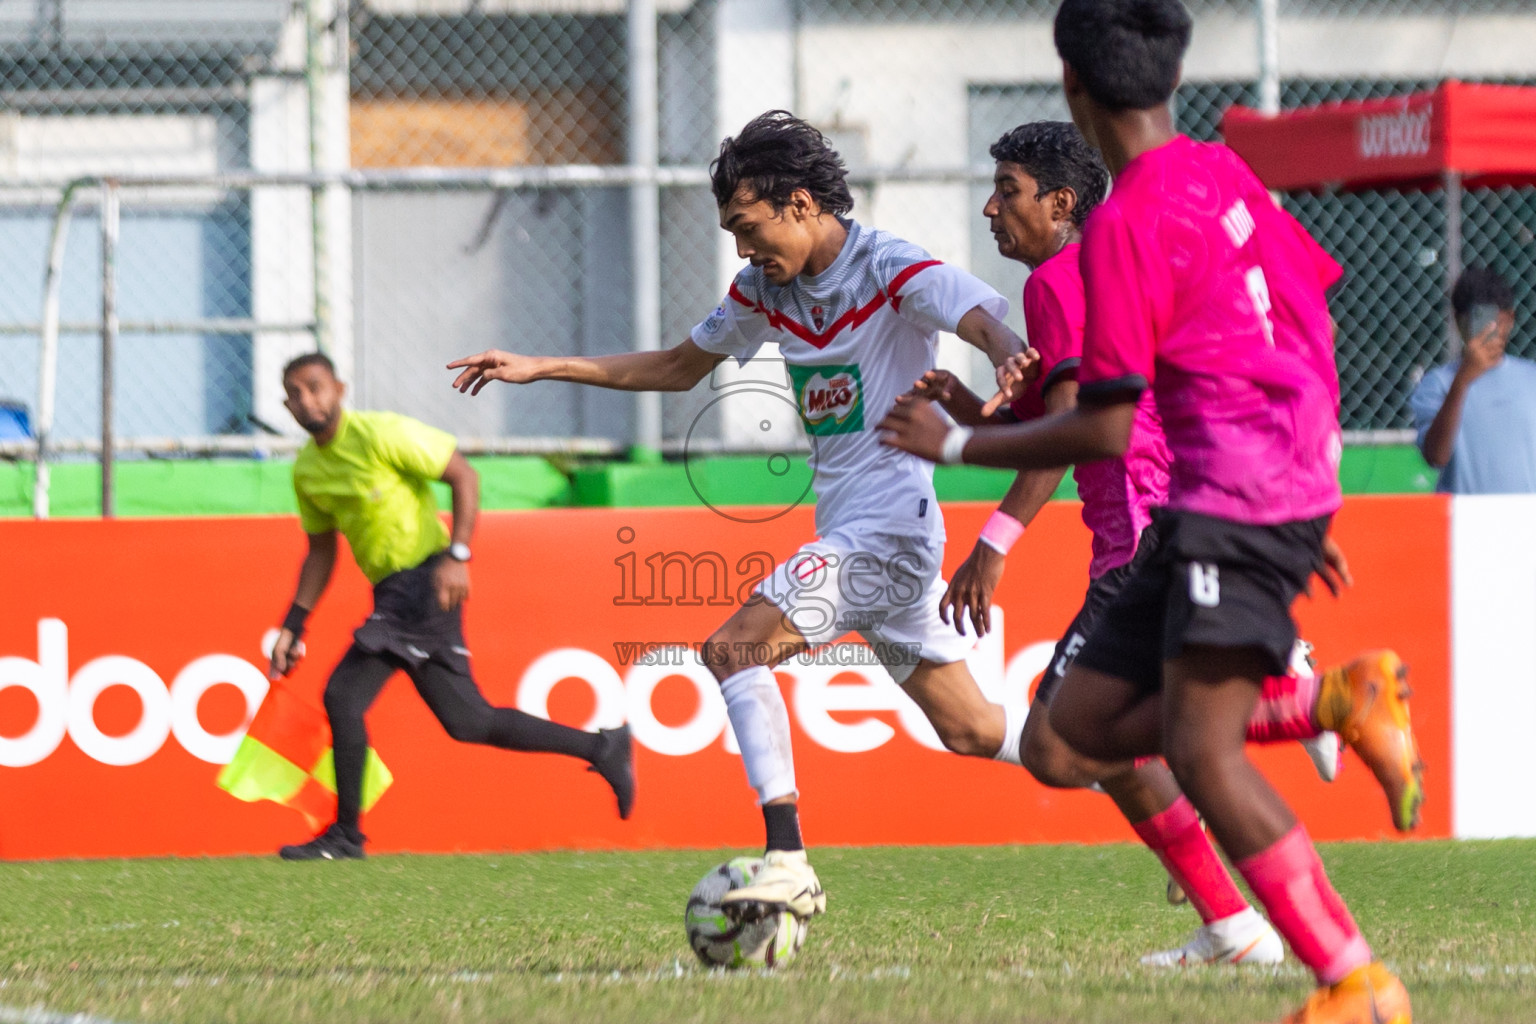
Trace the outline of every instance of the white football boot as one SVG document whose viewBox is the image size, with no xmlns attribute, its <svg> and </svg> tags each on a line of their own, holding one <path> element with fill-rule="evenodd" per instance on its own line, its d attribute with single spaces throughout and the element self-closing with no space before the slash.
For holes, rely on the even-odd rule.
<svg viewBox="0 0 1536 1024">
<path fill-rule="evenodd" d="M 1240 912 L 1197 929 L 1186 944 L 1176 949 L 1156 952 L 1143 956 L 1140 961 L 1144 965 L 1158 967 L 1177 967 L 1234 963 L 1255 964 L 1280 964 L 1285 956 L 1283 941 L 1272 926 L 1251 906 Z"/>
<path fill-rule="evenodd" d="M 806 851 L 769 850 L 765 853 L 763 866 L 747 885 L 728 891 L 720 900 L 721 910 L 735 922 L 755 921 L 786 910 L 802 920 L 825 912 L 826 897 L 815 871 L 810 867 Z"/>
</svg>

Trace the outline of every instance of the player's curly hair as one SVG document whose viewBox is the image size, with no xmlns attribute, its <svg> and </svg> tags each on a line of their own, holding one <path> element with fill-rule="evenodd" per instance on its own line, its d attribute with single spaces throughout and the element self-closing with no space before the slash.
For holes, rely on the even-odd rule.
<svg viewBox="0 0 1536 1024">
<path fill-rule="evenodd" d="M 1501 310 L 1514 310 L 1515 298 L 1513 290 L 1507 281 L 1499 274 L 1484 266 L 1473 265 L 1466 268 L 1453 285 L 1451 296 L 1453 311 L 1457 317 L 1467 316 L 1475 305 L 1484 304 L 1494 306 Z"/>
<path fill-rule="evenodd" d="M 1054 40 L 1058 55 L 1074 69 L 1091 99 L 1112 111 L 1154 108 L 1167 102 L 1177 85 L 1181 62 L 1191 37 L 1192 19 L 1180 0 L 1063 0 L 1054 21 Z"/>
<path fill-rule="evenodd" d="M 1104 200 L 1109 181 L 1109 174 L 1098 152 L 1090 146 L 1072 122 L 1038 121 L 1017 126 L 1006 133 L 990 146 L 989 152 L 994 161 L 1016 163 L 1037 181 L 1040 190 L 1036 198 L 1064 187 L 1070 187 L 1076 195 L 1076 203 L 1071 216 L 1072 222 L 1081 229 L 1089 214 Z"/>
<path fill-rule="evenodd" d="M 756 199 L 767 201 L 776 212 L 783 209 L 796 189 L 805 189 L 824 211 L 839 216 L 850 212 L 854 202 L 846 183 L 847 169 L 840 156 L 818 129 L 784 110 L 771 110 L 753 119 L 735 137 L 727 137 L 721 144 L 719 156 L 710 166 L 712 190 L 718 206 L 724 208 L 743 187 Z"/>
</svg>

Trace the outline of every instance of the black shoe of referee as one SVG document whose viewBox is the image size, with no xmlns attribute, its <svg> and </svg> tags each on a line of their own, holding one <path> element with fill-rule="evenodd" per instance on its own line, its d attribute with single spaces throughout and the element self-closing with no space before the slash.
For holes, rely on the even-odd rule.
<svg viewBox="0 0 1536 1024">
<path fill-rule="evenodd" d="M 636 785 L 633 764 L 632 744 L 630 728 L 626 725 L 615 729 L 600 729 L 599 749 L 588 770 L 600 774 L 611 787 L 617 799 L 620 819 L 629 819 L 634 803 Z"/>
<path fill-rule="evenodd" d="M 333 824 L 307 843 L 282 846 L 278 853 L 282 859 L 291 861 L 365 859 L 364 843 L 367 838 L 358 833 L 354 839 L 338 824 Z"/>
</svg>

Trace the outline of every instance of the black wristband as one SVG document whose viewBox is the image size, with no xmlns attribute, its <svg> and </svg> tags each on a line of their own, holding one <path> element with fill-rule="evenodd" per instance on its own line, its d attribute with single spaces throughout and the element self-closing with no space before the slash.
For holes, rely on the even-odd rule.
<svg viewBox="0 0 1536 1024">
<path fill-rule="evenodd" d="M 281 627 L 291 632 L 296 639 L 303 635 L 306 621 L 310 613 L 310 609 L 304 608 L 295 603 L 290 606 Z"/>
</svg>

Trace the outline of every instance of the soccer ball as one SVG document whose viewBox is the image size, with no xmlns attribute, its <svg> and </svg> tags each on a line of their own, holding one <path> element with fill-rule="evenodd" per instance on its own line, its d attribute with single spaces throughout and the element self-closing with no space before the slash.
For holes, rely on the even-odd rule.
<svg viewBox="0 0 1536 1024">
<path fill-rule="evenodd" d="M 721 911 L 720 900 L 728 891 L 749 883 L 763 864 L 762 858 L 739 857 L 711 869 L 691 891 L 685 912 L 685 925 L 690 946 L 703 964 L 710 967 L 777 967 L 789 962 L 800 949 L 807 931 L 807 923 L 788 911 L 746 924 L 735 924 Z"/>
</svg>

